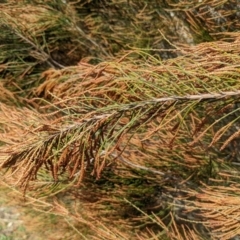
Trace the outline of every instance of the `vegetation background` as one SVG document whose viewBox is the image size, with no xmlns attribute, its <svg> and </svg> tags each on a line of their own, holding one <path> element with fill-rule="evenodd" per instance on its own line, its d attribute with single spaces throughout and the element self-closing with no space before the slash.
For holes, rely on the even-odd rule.
<svg viewBox="0 0 240 240">
<path fill-rule="evenodd" d="M 1 204 L 0 213 L 2 221 L 0 239 L 140 239 L 239 239 L 240 194 L 239 167 L 240 163 L 239 141 L 240 131 L 239 127 L 240 67 L 240 0 L 194 0 L 190 1 L 176 0 L 97 0 L 22 0 L 0 0 L 0 130 Z"/>
</svg>

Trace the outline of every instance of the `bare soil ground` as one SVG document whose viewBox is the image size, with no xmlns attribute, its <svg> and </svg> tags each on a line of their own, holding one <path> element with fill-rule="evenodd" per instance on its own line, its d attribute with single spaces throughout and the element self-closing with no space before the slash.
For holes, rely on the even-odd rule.
<svg viewBox="0 0 240 240">
<path fill-rule="evenodd" d="M 39 212 L 24 204 L 24 199 L 15 192 L 0 184 L 0 240 L 39 240 L 46 239 L 51 240 L 72 239 L 71 237 L 72 231 L 65 222 L 61 218 L 57 216 L 52 214 L 48 214 Z"/>
</svg>

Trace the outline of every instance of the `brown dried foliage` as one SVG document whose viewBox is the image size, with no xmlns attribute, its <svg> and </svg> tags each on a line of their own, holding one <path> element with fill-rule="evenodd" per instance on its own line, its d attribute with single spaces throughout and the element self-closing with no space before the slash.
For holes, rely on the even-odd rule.
<svg viewBox="0 0 240 240">
<path fill-rule="evenodd" d="M 41 188 L 44 193 L 64 191 L 85 205 L 81 211 L 79 206 L 65 213 L 79 223 L 85 224 L 94 232 L 98 232 L 99 239 L 128 238 L 118 226 L 122 224 L 132 232 L 132 237 L 140 239 L 151 237 L 166 236 L 171 239 L 197 239 L 201 236 L 206 237 L 227 239 L 238 234 L 236 217 L 238 213 L 236 197 L 229 199 L 229 207 L 223 208 L 228 203 L 213 196 L 213 191 L 220 191 L 219 198 L 232 191 L 232 187 L 222 188 L 222 183 L 230 177 L 223 173 L 229 164 L 229 154 L 232 161 L 237 161 L 231 153 L 232 144 L 238 136 L 236 129 L 238 121 L 236 103 L 239 97 L 239 82 L 234 78 L 240 74 L 237 62 L 239 42 L 237 38 L 233 44 L 222 43 L 204 44 L 189 48 L 182 49 L 184 56 L 163 62 L 150 59 L 146 62 L 137 61 L 136 65 L 130 64 L 132 52 L 119 61 L 102 63 L 96 66 L 84 63 L 60 70 L 50 69 L 42 74 L 44 81 L 34 93 L 52 102 L 43 104 L 39 109 L 40 113 L 35 110 L 10 108 L 1 103 L 1 117 L 2 133 L 1 138 L 6 140 L 1 148 L 1 166 L 12 170 L 7 172 L 6 179 L 34 192 L 36 196 Z M 212 186 L 208 184 L 211 178 L 220 180 L 219 186 Z M 70 192 L 56 187 L 64 183 L 69 185 Z M 30 101 L 40 106 L 39 98 Z M 49 181 L 48 173 L 52 174 L 52 181 Z M 98 219 L 96 224 L 91 223 L 92 219 Z M 111 220 L 111 231 L 107 229 Z M 228 226 L 220 227 L 226 221 Z M 230 83 L 223 81 L 231 78 Z M 236 164 L 232 169 L 238 170 Z M 124 202 L 124 198 L 132 203 Z M 106 231 L 99 230 L 104 227 Z"/>
<path fill-rule="evenodd" d="M 239 159 L 239 85 L 240 38 L 238 33 L 231 34 L 231 43 L 222 41 L 202 44 L 190 47 L 173 45 L 165 36 L 175 31 L 170 25 L 169 32 L 163 31 L 172 15 L 173 23 L 188 21 L 193 32 L 201 36 L 203 29 L 213 39 L 219 37 L 215 34 L 220 29 L 213 26 L 216 21 L 224 19 L 223 32 L 232 30 L 227 24 L 228 18 L 233 18 L 235 13 L 222 12 L 221 5 L 232 7 L 232 1 L 181 1 L 177 2 L 168 0 L 160 16 L 154 5 L 138 1 L 98 2 L 87 1 L 78 5 L 72 1 L 65 5 L 59 5 L 60 12 L 53 7 L 45 8 L 37 4 L 36 8 L 18 6 L 13 10 L 11 4 L 1 13 L 9 17 L 8 27 L 17 29 L 18 36 L 26 43 L 51 29 L 51 17 L 41 25 L 39 19 L 41 15 L 48 16 L 58 12 L 53 19 L 54 25 L 72 14 L 72 19 L 57 26 L 81 40 L 72 59 L 71 55 L 75 50 L 71 44 L 66 49 L 64 56 L 69 55 L 75 66 L 63 67 L 63 58 L 58 62 L 54 54 L 60 49 L 54 49 L 52 45 L 36 48 L 31 57 L 42 63 L 47 61 L 48 65 L 34 81 L 42 83 L 30 89 L 30 94 L 21 98 L 21 104 L 26 106 L 10 107 L 17 98 L 9 89 L 14 75 L 8 72 L 12 62 L 2 63 L 0 70 L 5 80 L 1 86 L 0 100 L 6 97 L 10 100 L 0 104 L 0 165 L 5 174 L 2 179 L 10 184 L 23 189 L 26 197 L 51 198 L 46 206 L 40 206 L 46 211 L 53 212 L 92 230 L 86 235 L 91 239 L 228 239 L 239 235 L 238 221 Z M 124 45 L 128 48 L 146 48 L 145 35 L 137 35 L 133 29 L 151 35 L 151 47 L 162 48 L 161 41 L 176 49 L 167 51 L 178 58 L 164 60 L 140 50 L 124 51 L 119 46 Z M 85 46 L 79 57 L 93 55 L 100 50 L 99 57 L 125 54 L 119 57 L 93 65 L 95 59 L 91 57 L 79 61 L 75 54 Z M 34 71 L 32 67 L 24 63 L 17 79 L 24 79 Z M 126 25 L 115 20 L 121 16 L 126 16 L 128 36 L 124 31 Z M 27 21 L 34 30 L 31 35 L 26 27 Z M 92 10 L 91 14 L 80 13 L 84 8 Z M 16 88 L 22 93 L 22 84 L 15 83 Z M 21 11 L 21 22 L 14 21 Z M 233 24 L 236 30 L 240 25 L 234 19 Z M 159 19 L 151 16 L 159 16 L 163 25 L 158 26 Z M 200 30 L 199 25 L 204 19 L 205 24 Z M 31 198 L 32 205 L 40 204 Z M 34 15 L 38 9 L 42 12 L 38 16 Z M 177 32 L 172 42 L 182 33 Z M 97 19 L 95 12 L 97 8 L 99 15 Z M 185 20 L 178 13 L 184 13 Z M 155 55 L 159 50 L 152 49 Z M 131 11 L 136 8 L 137 15 Z M 109 31 L 102 31 L 107 26 Z M 102 18 L 106 13 L 108 18 Z M 81 232 L 75 228 L 81 237 Z"/>
</svg>

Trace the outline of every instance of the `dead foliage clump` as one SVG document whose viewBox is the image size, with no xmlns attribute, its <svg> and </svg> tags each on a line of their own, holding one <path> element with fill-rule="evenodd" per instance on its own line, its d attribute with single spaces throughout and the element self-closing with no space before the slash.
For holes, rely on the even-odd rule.
<svg viewBox="0 0 240 240">
<path fill-rule="evenodd" d="M 104 232 L 102 239 L 112 239 L 113 235 L 127 239 L 123 229 L 116 227 L 124 224 L 124 228 L 128 228 L 132 235 L 141 238 L 164 235 L 174 239 L 192 239 L 198 236 L 227 239 L 238 234 L 237 221 L 231 225 L 237 210 L 233 203 L 237 198 L 237 180 L 234 173 L 238 171 L 238 151 L 235 145 L 239 135 L 237 129 L 238 121 L 239 77 L 239 41 L 237 37 L 234 43 L 220 42 L 203 44 L 188 48 L 182 48 L 180 57 L 164 61 L 151 57 L 133 61 L 136 52 L 130 52 L 122 58 L 109 62 L 103 62 L 97 65 L 81 62 L 76 66 L 58 70 L 50 69 L 42 73 L 43 81 L 35 90 L 36 97 L 28 101 L 33 106 L 37 106 L 38 110 L 10 108 L 1 103 L 1 124 L 2 128 L 1 167 L 13 169 L 7 172 L 6 179 L 10 180 L 35 196 L 65 196 L 65 200 L 69 198 L 76 202 L 76 207 L 65 206 L 67 215 L 98 232 L 102 225 L 106 228 L 111 224 L 111 234 Z M 221 228 L 221 215 L 229 218 L 230 227 Z M 223 199 L 231 193 L 233 185 L 235 190 L 229 204 Z M 90 219 L 97 219 L 98 224 L 93 226 Z M 218 192 L 215 200 L 212 195 L 214 190 Z M 216 199 L 221 191 L 222 201 Z M 60 209 L 58 203 L 54 209 Z M 80 209 L 80 202 L 85 206 Z"/>
<path fill-rule="evenodd" d="M 0 34 L 7 42 L 0 45 L 1 102 L 0 107 L 0 155 L 1 181 L 22 190 L 28 203 L 39 210 L 62 216 L 79 238 L 91 239 L 233 239 L 240 235 L 238 219 L 239 211 L 239 155 L 240 37 L 238 31 L 239 23 L 234 20 L 237 15 L 237 7 L 230 1 L 194 1 L 190 3 L 181 1 L 148 2 L 144 1 L 29 1 L 7 1 L 0 14 Z M 197 44 L 196 36 L 203 41 L 221 40 Z M 232 18 L 231 27 L 226 23 Z"/>
<path fill-rule="evenodd" d="M 119 1 L 50 1 L 46 0 L 42 1 L 37 0 L 27 1 L 9 1 L 1 4 L 0 23 L 1 52 L 0 57 L 0 69 L 6 82 L 5 87 L 21 95 L 26 95 L 27 91 L 37 86 L 41 81 L 38 76 L 48 68 L 62 69 L 66 66 L 76 65 L 85 57 L 91 57 L 91 63 L 95 64 L 112 57 L 124 55 L 125 50 L 141 49 L 146 52 L 162 59 L 166 59 L 178 56 L 176 49 L 179 44 L 193 45 L 197 43 L 222 39 L 231 41 L 239 28 L 239 4 L 229 0 L 215 1 L 179 1 L 150 1 L 143 0 Z"/>
</svg>

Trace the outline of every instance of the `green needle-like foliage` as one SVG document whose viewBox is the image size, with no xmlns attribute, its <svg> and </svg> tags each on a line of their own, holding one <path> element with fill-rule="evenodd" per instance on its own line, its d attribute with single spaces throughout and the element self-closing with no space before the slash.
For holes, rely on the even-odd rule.
<svg viewBox="0 0 240 240">
<path fill-rule="evenodd" d="M 35 208 L 62 216 L 82 239 L 232 239 L 240 234 L 239 225 L 239 153 L 240 45 L 239 22 L 234 20 L 238 14 L 232 1 L 102 1 L 10 1 L 2 6 L 0 14 L 0 78 L 0 156 L 1 180 L 21 190 Z M 226 22 L 233 18 L 231 28 Z M 200 41 L 204 43 L 192 46 Z"/>
</svg>

